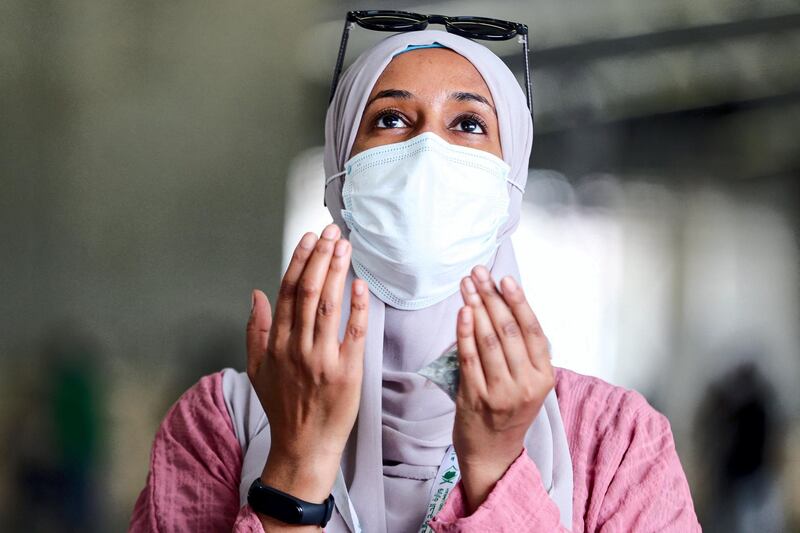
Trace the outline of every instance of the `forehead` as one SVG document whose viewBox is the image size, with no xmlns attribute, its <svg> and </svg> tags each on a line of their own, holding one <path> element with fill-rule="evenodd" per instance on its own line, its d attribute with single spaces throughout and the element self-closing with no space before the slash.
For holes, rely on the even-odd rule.
<svg viewBox="0 0 800 533">
<path fill-rule="evenodd" d="M 489 102 L 494 103 L 489 89 L 480 73 L 470 61 L 452 50 L 443 48 L 426 48 L 401 53 L 393 58 L 379 77 L 372 89 L 371 95 L 388 88 L 406 90 L 419 97 L 434 96 L 438 94 L 459 91 L 475 92 L 485 97 Z"/>
</svg>

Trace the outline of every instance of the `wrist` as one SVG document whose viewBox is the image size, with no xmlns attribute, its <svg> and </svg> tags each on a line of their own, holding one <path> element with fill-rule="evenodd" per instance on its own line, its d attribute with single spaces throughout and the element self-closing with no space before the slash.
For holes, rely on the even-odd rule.
<svg viewBox="0 0 800 533">
<path fill-rule="evenodd" d="M 330 495 L 339 467 L 340 455 L 320 456 L 309 455 L 302 457 L 271 450 L 261 476 L 262 483 L 298 498 L 313 503 L 321 503 Z"/>
<path fill-rule="evenodd" d="M 495 485 L 505 474 L 509 468 L 519 456 L 523 449 L 522 446 L 515 454 L 496 454 L 480 457 L 469 457 L 465 458 L 459 457 L 459 465 L 467 510 L 468 514 L 472 514 L 486 499 L 493 489 Z"/>
<path fill-rule="evenodd" d="M 486 472 L 493 472 L 502 475 L 507 469 L 520 455 L 524 449 L 524 444 L 522 442 L 513 445 L 499 444 L 493 445 L 484 450 L 471 450 L 472 453 L 463 453 L 458 455 L 459 468 L 463 472 L 473 472 L 477 473 Z M 458 447 L 455 452 L 459 452 Z"/>
</svg>

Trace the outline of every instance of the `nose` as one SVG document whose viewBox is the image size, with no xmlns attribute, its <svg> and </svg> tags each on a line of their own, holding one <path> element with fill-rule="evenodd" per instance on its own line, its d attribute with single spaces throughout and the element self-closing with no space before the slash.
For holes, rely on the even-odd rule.
<svg viewBox="0 0 800 533">
<path fill-rule="evenodd" d="M 435 117 L 430 113 L 426 113 L 418 123 L 412 135 L 417 135 L 428 132 L 433 133 L 445 140 L 449 138 L 450 131 L 444 123 L 442 117 Z"/>
</svg>

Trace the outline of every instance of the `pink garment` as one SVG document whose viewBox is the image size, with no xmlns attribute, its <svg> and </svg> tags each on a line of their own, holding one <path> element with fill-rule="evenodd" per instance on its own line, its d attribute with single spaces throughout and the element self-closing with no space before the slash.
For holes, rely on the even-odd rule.
<svg viewBox="0 0 800 533">
<path fill-rule="evenodd" d="M 684 473 L 678 459 L 667 419 L 648 405 L 641 394 L 563 369 L 556 369 L 556 390 L 572 457 L 574 480 L 572 532 L 667 531 L 682 533 L 700 531 Z M 147 482 L 136 503 L 129 532 L 264 532 L 259 519 L 247 505 L 240 508 L 238 491 L 242 456 L 222 394 L 221 372 L 203 378 L 180 398 L 168 413 L 157 432 L 153 446 Z M 559 525 L 559 512 L 542 485 L 536 465 L 524 450 L 478 509 L 467 517 L 461 483 L 452 491 L 443 510 L 429 523 L 437 533 L 532 532 L 568 531 Z"/>
</svg>

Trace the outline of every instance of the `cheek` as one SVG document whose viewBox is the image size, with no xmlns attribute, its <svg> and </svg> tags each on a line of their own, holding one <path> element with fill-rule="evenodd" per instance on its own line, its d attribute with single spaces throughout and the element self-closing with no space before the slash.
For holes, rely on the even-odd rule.
<svg viewBox="0 0 800 533">
<path fill-rule="evenodd" d="M 495 124 L 491 127 L 493 128 L 492 132 L 494 133 L 490 136 L 491 144 L 491 148 L 489 151 L 494 155 L 502 159 L 503 157 L 501 144 L 499 134 L 499 124 Z"/>
<path fill-rule="evenodd" d="M 372 147 L 370 144 L 371 139 L 369 135 L 364 131 L 363 125 L 360 125 L 359 129 L 349 154 L 348 153 L 347 159 L 349 159 L 356 155 L 356 154 Z"/>
<path fill-rule="evenodd" d="M 355 139 L 349 155 L 347 157 L 348 160 L 359 153 L 382 144 L 387 144 L 387 142 L 381 142 L 381 140 L 375 137 L 368 135 L 362 135 L 359 133 Z"/>
<path fill-rule="evenodd" d="M 488 151 L 494 155 L 501 159 L 503 159 L 502 147 L 501 146 L 499 140 L 494 140 L 491 146 L 491 147 Z"/>
<path fill-rule="evenodd" d="M 451 144 L 472 148 L 484 151 L 496 156 L 501 159 L 503 158 L 502 152 L 502 148 L 500 144 L 499 139 L 494 136 L 473 135 L 450 131 L 443 133 L 443 138 Z"/>
<path fill-rule="evenodd" d="M 361 127 L 357 134 L 350 152 L 347 158 L 349 159 L 361 152 L 375 147 L 400 142 L 407 139 L 410 133 L 409 128 L 399 128 L 395 129 L 389 128 L 377 128 Z"/>
<path fill-rule="evenodd" d="M 487 142 L 485 150 L 502 159 L 503 158 L 502 149 L 498 132 L 498 127 L 496 124 L 492 126 L 492 134 L 488 136 Z"/>
</svg>

